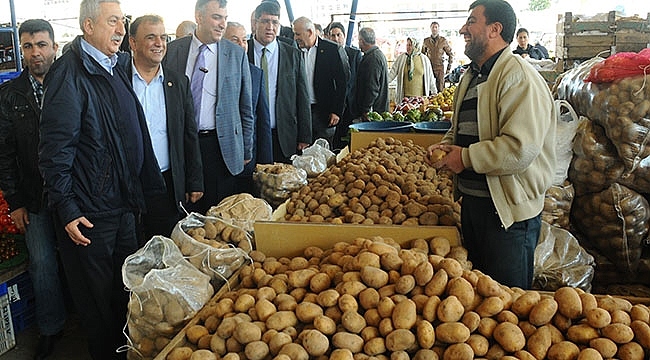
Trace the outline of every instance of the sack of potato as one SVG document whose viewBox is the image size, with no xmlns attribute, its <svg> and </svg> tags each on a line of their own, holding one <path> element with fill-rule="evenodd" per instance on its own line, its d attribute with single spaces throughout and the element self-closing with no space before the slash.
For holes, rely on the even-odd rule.
<svg viewBox="0 0 650 360">
<path fill-rule="evenodd" d="M 570 103 L 577 114 L 591 118 L 596 115 L 592 100 L 595 93 L 599 92 L 600 85 L 590 82 L 584 82 L 589 75 L 591 68 L 595 65 L 605 60 L 603 57 L 595 57 L 581 63 L 576 67 L 561 74 L 556 83 L 556 88 L 557 98 L 561 100 L 565 100 Z"/>
<path fill-rule="evenodd" d="M 453 187 L 451 177 L 445 173 L 439 173 L 424 161 L 427 154 L 424 148 L 410 141 L 404 142 L 389 137 L 375 139 L 369 146 L 351 153 L 317 177 L 310 179 L 308 184 L 292 194 L 286 208 L 285 220 L 296 221 L 365 224 L 438 225 L 454 226 L 460 224 L 460 205 L 453 200 Z"/>
<path fill-rule="evenodd" d="M 217 205 L 210 208 L 206 214 L 209 217 L 216 217 L 224 220 L 251 233 L 253 232 L 254 228 L 253 226 L 255 221 L 272 221 L 273 208 L 264 200 L 260 198 L 256 198 L 250 194 L 246 193 L 242 193 L 229 196 L 224 199 Z"/>
<path fill-rule="evenodd" d="M 569 231 L 552 226 L 543 220 L 538 244 L 535 249 L 533 287 L 541 290 L 554 291 L 564 286 L 576 287 L 588 292 L 591 288 L 591 283 L 594 276 L 594 257 L 581 247 L 577 240 Z"/>
<path fill-rule="evenodd" d="M 612 261 L 620 270 L 631 273 L 636 271 L 642 252 L 644 243 L 647 239 L 649 227 L 650 209 L 648 202 L 643 196 L 620 184 L 614 183 L 607 189 L 599 193 L 588 194 L 576 198 L 572 210 L 572 222 L 580 232 L 586 235 L 586 239 Z"/>
<path fill-rule="evenodd" d="M 542 211 L 542 220 L 554 226 L 568 230 L 570 225 L 570 214 L 575 192 L 572 184 L 566 181 L 562 186 L 554 185 L 549 188 L 545 194 L 544 207 Z"/>
<path fill-rule="evenodd" d="M 257 164 L 253 176 L 254 185 L 261 198 L 265 200 L 274 208 L 276 208 L 288 199 L 291 193 L 296 190 L 307 184 L 307 172 L 289 164 L 276 163 L 272 164 Z"/>
<path fill-rule="evenodd" d="M 199 271 L 187 261 L 183 257 L 176 245 L 170 239 L 160 236 L 155 236 L 140 249 L 126 259 L 122 269 L 123 282 L 126 288 L 130 290 L 127 325 L 129 330 L 128 343 L 129 350 L 128 355 L 129 359 L 153 359 L 183 327 L 207 302 L 215 294 L 210 282 L 210 278 Z"/>
<path fill-rule="evenodd" d="M 222 284 L 237 270 L 248 261 L 248 254 L 253 248 L 251 236 L 246 231 L 219 218 L 205 216 L 195 213 L 191 213 L 185 218 L 178 222 L 172 232 L 171 238 L 178 247 L 185 258 L 200 271 L 211 277 L 212 284 L 217 288 Z"/>
</svg>

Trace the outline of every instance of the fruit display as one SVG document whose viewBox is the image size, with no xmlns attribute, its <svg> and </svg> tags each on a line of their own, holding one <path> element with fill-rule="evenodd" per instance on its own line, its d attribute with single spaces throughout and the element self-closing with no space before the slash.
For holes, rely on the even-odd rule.
<svg viewBox="0 0 650 360">
<path fill-rule="evenodd" d="M 10 211 L 9 206 L 3 195 L 2 191 L 0 191 L 0 262 L 9 260 L 18 255 L 20 251 L 16 245 L 16 237 L 19 236 L 19 231 L 10 216 Z"/>
<path fill-rule="evenodd" d="M 449 120 L 453 114 L 453 97 L 457 86 L 453 85 L 444 89 L 436 95 L 425 96 L 407 97 L 403 98 L 401 102 L 395 106 L 395 110 L 392 114 L 388 113 L 376 114 L 383 120 L 407 121 L 414 122 Z"/>
</svg>

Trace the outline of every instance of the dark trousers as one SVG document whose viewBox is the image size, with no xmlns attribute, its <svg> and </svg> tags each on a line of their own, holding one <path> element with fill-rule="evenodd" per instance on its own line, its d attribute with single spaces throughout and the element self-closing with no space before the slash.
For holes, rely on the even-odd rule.
<svg viewBox="0 0 650 360">
<path fill-rule="evenodd" d="M 290 164 L 292 163 L 290 157 L 286 157 L 282 151 L 279 140 L 277 129 L 272 129 L 272 134 L 273 154 L 274 162 L 277 162 Z"/>
<path fill-rule="evenodd" d="M 81 318 L 88 341 L 89 352 L 94 360 L 126 359 L 125 353 L 116 354 L 115 350 L 127 342 L 122 330 L 126 322 L 127 307 L 129 293 L 124 289 L 121 271 L 125 258 L 137 250 L 136 226 L 134 213 L 126 212 L 113 216 L 105 216 L 87 219 L 94 225 L 91 229 L 80 226 L 83 235 L 91 240 L 91 244 L 84 246 L 75 245 L 62 228 L 66 225 L 57 220 L 57 228 L 66 235 L 60 237 L 60 254 L 72 297 Z"/>
<path fill-rule="evenodd" d="M 329 114 L 324 111 L 320 110 L 317 104 L 311 106 L 312 126 L 312 145 L 317 139 L 322 138 L 327 140 L 331 150 L 334 144 L 333 142 L 336 129 L 335 125 L 331 127 L 329 125 Z"/>
<path fill-rule="evenodd" d="M 146 199 L 147 212 L 142 217 L 142 225 L 144 236 L 139 242 L 139 247 L 141 247 L 155 235 L 161 235 L 169 238 L 173 229 L 176 224 L 183 216 L 178 209 L 175 198 L 172 175 L 171 169 L 162 173 L 167 189 L 166 193 L 150 197 Z"/>
<path fill-rule="evenodd" d="M 474 267 L 506 286 L 530 289 L 532 284 L 534 265 L 534 252 L 537 244 L 541 226 L 541 215 L 515 223 L 506 230 L 502 227 L 501 222 L 491 199 L 463 195 L 461 216 L 463 237 L 463 244 L 468 251 L 468 259 L 473 263 Z"/>
<path fill-rule="evenodd" d="M 189 210 L 203 214 L 205 214 L 210 207 L 215 206 L 224 198 L 239 192 L 237 189 L 237 178 L 231 174 L 224 161 L 216 133 L 212 132 L 208 134 L 199 134 L 199 139 L 202 163 L 203 164 L 204 194 L 200 200 L 193 204 L 188 204 Z"/>
<path fill-rule="evenodd" d="M 333 149 L 342 149 L 349 145 L 350 141 L 349 134 L 349 125 L 351 125 L 353 121 L 353 116 L 348 107 L 347 106 L 342 116 L 336 127 L 335 133 L 333 139 Z"/>
</svg>

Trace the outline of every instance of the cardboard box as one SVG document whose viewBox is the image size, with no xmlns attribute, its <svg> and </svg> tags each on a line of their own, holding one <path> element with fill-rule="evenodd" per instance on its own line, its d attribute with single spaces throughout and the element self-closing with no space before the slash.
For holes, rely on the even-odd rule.
<svg viewBox="0 0 650 360">
<path fill-rule="evenodd" d="M 15 336 L 11 314 L 9 298 L 6 282 L 5 283 L 0 284 L 0 354 L 5 353 L 16 345 L 16 341 Z"/>
<path fill-rule="evenodd" d="M 401 244 L 419 238 L 431 238 L 437 236 L 443 236 L 449 239 L 452 246 L 460 245 L 460 236 L 457 228 L 453 226 L 419 226 L 385 225 L 335 224 L 319 223 L 285 222 L 255 222 L 254 226 L 255 230 L 256 248 L 268 256 L 277 257 L 287 256 L 291 257 L 300 256 L 305 248 L 313 245 L 327 250 L 340 241 L 350 242 L 359 237 L 370 238 L 378 236 L 391 238 Z"/>
<path fill-rule="evenodd" d="M 440 142 L 445 133 L 402 133 L 380 132 L 373 132 L 363 131 L 361 132 L 352 132 L 351 135 L 350 151 L 352 152 L 358 149 L 366 147 L 374 140 L 378 138 L 384 138 L 391 137 L 404 142 L 408 140 L 412 140 L 414 144 L 422 146 L 426 148 L 430 145 Z"/>
</svg>

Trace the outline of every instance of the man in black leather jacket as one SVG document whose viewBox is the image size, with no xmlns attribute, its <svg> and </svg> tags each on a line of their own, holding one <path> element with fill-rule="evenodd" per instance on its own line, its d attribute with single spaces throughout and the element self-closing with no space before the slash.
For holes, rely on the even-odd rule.
<svg viewBox="0 0 650 360">
<path fill-rule="evenodd" d="M 0 186 L 10 207 L 12 219 L 21 233 L 24 233 L 29 255 L 29 272 L 33 286 L 36 309 L 36 316 L 40 337 L 35 359 L 44 358 L 52 352 L 55 340 L 59 338 L 65 324 L 66 314 L 62 285 L 58 270 L 56 235 L 52 215 L 45 202 L 45 194 L 43 190 L 43 180 L 38 169 L 39 118 L 41 113 L 42 85 L 43 79 L 54 61 L 58 46 L 54 40 L 53 29 L 47 21 L 40 19 L 31 19 L 23 22 L 19 29 L 20 43 L 26 67 L 18 77 L 0 86 Z"/>
<path fill-rule="evenodd" d="M 111 359 L 127 358 L 124 354 L 116 354 L 115 350 L 126 342 L 121 331 L 126 319 L 128 293 L 123 289 L 121 269 L 127 256 L 138 249 L 135 214 L 146 210 L 145 197 L 165 193 L 164 181 L 155 158 L 144 114 L 124 69 L 128 64 L 117 64 L 130 59 L 118 50 L 126 33 L 124 15 L 117 0 L 82 0 L 79 19 L 83 34 L 73 41 L 68 52 L 53 64 L 45 80 L 45 91 L 40 129 L 39 166 L 45 180 L 50 203 L 56 212 L 59 225 L 68 235 L 60 241 L 62 260 L 70 286 L 70 290 L 82 319 L 92 359 Z"/>
</svg>

